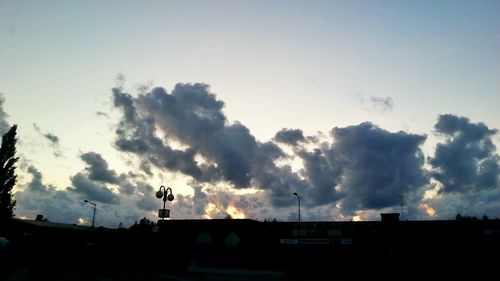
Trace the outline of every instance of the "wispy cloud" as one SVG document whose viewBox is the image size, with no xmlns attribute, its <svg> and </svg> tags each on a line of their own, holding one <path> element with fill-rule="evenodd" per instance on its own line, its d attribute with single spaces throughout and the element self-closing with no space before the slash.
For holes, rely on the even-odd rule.
<svg viewBox="0 0 500 281">
<path fill-rule="evenodd" d="M 33 126 L 36 132 L 45 139 L 49 141 L 49 143 L 53 149 L 53 155 L 56 157 L 61 157 L 63 156 L 59 145 L 60 142 L 59 137 L 51 133 L 43 133 L 39 127 L 36 123 L 33 123 Z"/>
<path fill-rule="evenodd" d="M 2 135 L 6 133 L 9 130 L 10 126 L 8 122 L 7 121 L 8 116 L 6 112 L 4 111 L 4 107 L 5 99 L 2 93 L 0 93 L 0 135 Z"/>
<path fill-rule="evenodd" d="M 96 115 L 100 117 L 102 117 L 109 118 L 109 114 L 106 113 L 101 111 L 96 111 Z"/>
<path fill-rule="evenodd" d="M 370 98 L 370 102 L 371 108 L 372 108 L 376 111 L 381 112 L 385 112 L 392 111 L 394 107 L 394 102 L 392 98 L 390 97 L 379 97 L 371 96 Z"/>
<path fill-rule="evenodd" d="M 393 98 L 388 96 L 386 97 L 370 96 L 366 97 L 364 94 L 360 93 L 356 93 L 356 97 L 357 97 L 362 108 L 368 111 L 371 111 L 381 113 L 391 112 L 393 110 L 394 106 L 394 102 Z"/>
</svg>

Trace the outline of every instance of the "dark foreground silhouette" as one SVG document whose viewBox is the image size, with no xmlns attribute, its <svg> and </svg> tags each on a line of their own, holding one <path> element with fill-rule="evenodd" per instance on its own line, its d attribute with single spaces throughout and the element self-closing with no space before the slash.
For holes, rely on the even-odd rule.
<svg viewBox="0 0 500 281">
<path fill-rule="evenodd" d="M 411 280 L 417 279 L 458 278 L 462 280 L 488 280 L 496 274 L 497 261 L 496 257 L 500 251 L 500 220 L 422 221 L 332 222 L 261 222 L 250 220 L 227 219 L 223 220 L 173 220 L 159 221 L 157 227 L 153 224 L 139 224 L 128 229 L 93 228 L 40 221 L 11 220 L 0 228 L 0 235 L 8 239 L 10 244 L 0 248 L 0 280 Z"/>
</svg>

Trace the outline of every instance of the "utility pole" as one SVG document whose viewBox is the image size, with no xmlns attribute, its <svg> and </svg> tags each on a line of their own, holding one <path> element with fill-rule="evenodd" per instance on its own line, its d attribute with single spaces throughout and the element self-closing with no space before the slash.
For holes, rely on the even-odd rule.
<svg viewBox="0 0 500 281">
<path fill-rule="evenodd" d="M 94 228 L 95 217 L 96 213 L 96 203 L 91 202 L 87 200 L 84 200 L 85 203 L 88 203 L 93 205 L 94 207 L 93 212 L 92 223 L 91 227 Z"/>
<path fill-rule="evenodd" d="M 301 218 L 300 207 L 300 203 L 301 199 L 297 192 L 294 192 L 293 195 L 295 195 L 298 199 L 298 244 L 300 244 L 300 240 L 301 224 Z"/>
</svg>

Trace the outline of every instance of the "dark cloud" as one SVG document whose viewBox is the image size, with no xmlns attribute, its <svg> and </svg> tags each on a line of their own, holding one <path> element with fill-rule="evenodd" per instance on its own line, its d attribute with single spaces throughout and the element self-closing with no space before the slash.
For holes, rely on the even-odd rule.
<svg viewBox="0 0 500 281">
<path fill-rule="evenodd" d="M 155 88 L 150 92 L 133 97 L 117 88 L 113 90 L 115 106 L 121 110 L 123 114 L 116 131 L 117 135 L 116 145 L 120 150 L 134 153 L 143 160 L 159 168 L 177 171 L 192 177 L 197 181 L 215 183 L 222 180 L 231 183 L 235 188 L 254 187 L 265 190 L 269 201 L 276 207 L 285 207 L 295 205 L 294 191 L 308 199 L 303 202 L 310 207 L 335 204 L 341 200 L 344 212 L 352 212 L 358 209 L 382 208 L 399 204 L 399 195 L 414 193 L 420 196 L 419 192 L 427 180 L 423 166 L 424 158 L 419 147 L 425 140 L 425 136 L 414 135 L 401 132 L 391 133 L 369 123 L 343 128 L 336 128 L 331 132 L 335 140 L 330 144 L 314 143 L 319 146 L 311 151 L 297 149 L 297 156 L 303 161 L 304 167 L 300 172 L 295 172 L 287 165 L 278 167 L 274 162 L 285 156 L 284 152 L 272 142 L 258 142 L 245 126 L 237 122 L 230 124 L 222 111 L 224 104 L 211 93 L 206 84 L 178 84 L 169 95 L 163 88 Z M 302 131 L 284 129 L 276 134 L 275 140 L 292 144 L 305 140 Z M 183 150 L 173 149 L 170 145 L 171 141 L 186 146 Z M 385 99 L 386 104 L 391 104 L 389 99 Z M 197 195 L 203 196 L 199 188 Z"/>
<path fill-rule="evenodd" d="M 299 142 L 303 142 L 306 140 L 301 129 L 289 129 L 283 128 L 283 129 L 276 133 L 274 137 L 275 142 L 279 142 L 287 144 L 294 146 L 298 144 Z"/>
<path fill-rule="evenodd" d="M 140 197 L 137 201 L 137 207 L 142 210 L 147 211 L 153 211 L 160 208 L 160 203 L 162 203 L 162 201 L 153 196 L 150 195 L 152 194 L 147 194 L 145 195 Z"/>
<path fill-rule="evenodd" d="M 438 121 L 435 126 L 437 132 L 447 137 L 446 142 L 437 145 L 434 157 L 428 160 L 434 169 L 432 176 L 443 185 L 441 192 L 460 192 L 479 191 L 485 189 L 491 189 L 500 187 L 500 157 L 495 153 L 496 149 L 491 139 L 497 131 L 489 128 L 483 123 L 471 123 L 468 118 L 455 116 L 450 114 L 439 115 Z"/>
<path fill-rule="evenodd" d="M 152 186 L 147 183 L 142 181 L 143 180 L 141 175 L 141 181 L 136 181 L 137 176 L 133 176 L 129 174 L 121 174 L 119 177 L 119 182 L 118 184 L 119 192 L 123 194 L 128 196 L 138 194 L 138 193 L 142 194 L 146 193 L 150 194 L 154 194 L 153 190 L 155 189 Z"/>
<path fill-rule="evenodd" d="M 260 170 L 262 165 L 275 168 L 273 162 L 275 158 L 283 154 L 279 148 L 271 143 L 259 143 L 245 126 L 237 122 L 229 125 L 225 116 L 222 112 L 223 102 L 216 99 L 214 94 L 208 92 L 208 85 L 202 84 L 177 84 L 170 95 L 162 88 L 155 88 L 149 93 L 141 94 L 135 98 L 117 88 L 113 89 L 114 105 L 122 110 L 123 116 L 116 131 L 117 137 L 115 144 L 119 150 L 134 153 L 154 166 L 180 172 L 190 176 L 201 182 L 214 182 L 222 180 L 232 183 L 235 188 L 242 188 L 249 187 L 253 179 L 259 176 Z M 188 147 L 184 150 L 173 149 L 169 142 L 177 142 Z M 203 163 L 195 160 L 196 155 L 203 158 Z"/>
<path fill-rule="evenodd" d="M 341 128 L 335 127 L 331 133 L 333 139 L 331 143 L 319 143 L 316 148 L 309 150 L 303 148 L 296 151 L 296 155 L 302 160 L 303 168 L 298 176 L 289 169 L 283 168 L 276 175 L 279 179 L 279 183 L 273 183 L 273 201 L 275 205 L 282 206 L 290 205 L 290 197 L 293 192 L 298 192 L 302 199 L 302 203 L 310 208 L 328 205 L 335 208 L 336 203 L 340 203 L 342 213 L 351 214 L 358 210 L 379 209 L 398 206 L 400 202 L 400 196 L 404 195 L 410 199 L 413 204 L 420 198 L 428 178 L 424 169 L 424 158 L 420 146 L 425 141 L 426 137 L 402 132 L 392 133 L 367 122 L 358 125 Z"/>
<path fill-rule="evenodd" d="M 89 179 L 85 175 L 78 173 L 71 177 L 71 182 L 73 187 L 69 188 L 72 191 L 80 195 L 81 199 L 86 199 L 90 201 L 96 201 L 101 203 L 114 204 L 118 204 L 120 200 L 119 199 L 118 195 L 114 193 L 104 185 L 101 185 Z"/>
<path fill-rule="evenodd" d="M 156 136 L 156 124 L 152 117 L 148 116 L 140 116 L 136 111 L 134 103 L 134 98 L 128 94 L 122 92 L 118 89 L 114 89 L 114 104 L 123 111 L 124 115 L 118 126 L 116 132 L 118 137 L 115 143 L 118 150 L 133 153 L 141 156 L 144 163 L 150 163 L 155 166 L 181 172 L 191 176 L 202 181 L 203 174 L 201 169 L 194 160 L 195 152 L 192 148 L 185 151 L 172 148 L 163 142 L 160 138 Z M 148 168 L 147 164 L 142 164 L 142 168 Z"/>
<path fill-rule="evenodd" d="M 31 182 L 29 182 L 27 186 L 27 190 L 40 193 L 46 192 L 49 189 L 42 182 L 42 175 L 39 170 L 35 168 L 36 167 L 30 165 L 27 170 L 28 173 L 32 175 L 32 178 Z"/>
<path fill-rule="evenodd" d="M 420 146 L 425 140 L 427 136 L 408 134 L 403 132 L 391 133 L 368 122 L 359 125 L 342 128 L 334 128 L 331 133 L 335 140 L 334 144 L 328 151 L 326 156 L 331 165 L 340 169 L 337 186 L 345 193 L 345 197 L 342 201 L 342 209 L 346 212 L 353 212 L 360 209 L 378 209 L 398 205 L 401 194 L 409 199 L 415 196 L 419 197 L 423 186 L 429 181 L 423 168 L 424 158 Z"/>
<path fill-rule="evenodd" d="M 80 157 L 87 165 L 86 170 L 88 173 L 88 178 L 91 180 L 97 181 L 114 184 L 117 184 L 119 181 L 115 171 L 108 168 L 108 163 L 104 160 L 100 154 L 93 152 L 83 153 Z"/>
<path fill-rule="evenodd" d="M 328 148 L 321 149 L 317 148 L 310 152 L 305 151 L 303 150 L 298 152 L 298 156 L 302 159 L 304 167 L 301 174 L 306 177 L 311 187 L 306 190 L 307 192 L 305 197 L 308 198 L 309 205 L 313 206 L 322 205 L 335 202 L 345 195 L 340 192 L 336 191 L 335 188 L 340 180 L 340 176 L 342 171 L 339 163 L 332 161 L 328 158 L 329 150 Z"/>
<path fill-rule="evenodd" d="M 3 135 L 9 130 L 10 126 L 8 122 L 7 123 L 8 114 L 5 112 L 3 107 L 5 102 L 5 99 L 2 93 L 0 93 L 0 135 Z"/>
<path fill-rule="evenodd" d="M 43 133 L 39 127 L 36 123 L 33 123 L 33 126 L 36 132 L 38 133 L 47 140 L 48 140 L 52 147 L 54 156 L 59 157 L 63 156 L 59 146 L 59 137 L 51 133 Z"/>
<path fill-rule="evenodd" d="M 110 169 L 108 163 L 99 153 L 93 152 L 87 152 L 80 155 L 81 159 L 87 164 L 84 175 L 91 181 L 95 181 L 98 185 L 104 183 L 117 185 L 120 192 L 126 195 L 131 195 L 142 188 L 148 184 L 142 182 L 138 183 L 134 183 L 138 179 L 143 178 L 144 175 L 130 172 L 126 174 L 122 174 L 118 175 L 115 170 Z"/>
</svg>

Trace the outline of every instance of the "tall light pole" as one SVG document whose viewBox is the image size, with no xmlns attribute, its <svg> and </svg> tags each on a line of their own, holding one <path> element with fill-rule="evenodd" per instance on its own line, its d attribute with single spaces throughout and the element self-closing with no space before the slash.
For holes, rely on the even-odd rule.
<svg viewBox="0 0 500 281">
<path fill-rule="evenodd" d="M 298 199 L 298 244 L 300 244 L 300 240 L 301 224 L 300 226 L 301 221 L 300 208 L 300 203 L 301 199 L 297 192 L 294 192 L 293 195 L 295 195 Z"/>
<path fill-rule="evenodd" d="M 294 192 L 293 195 L 295 195 L 298 199 L 298 220 L 299 224 L 301 220 L 300 207 L 300 203 L 301 199 L 299 195 L 296 193 L 298 192 Z"/>
<path fill-rule="evenodd" d="M 93 213 L 92 223 L 91 227 L 94 228 L 95 217 L 96 211 L 96 203 L 91 202 L 87 200 L 84 200 L 85 203 L 88 203 L 93 205 L 94 206 Z"/>
<path fill-rule="evenodd" d="M 165 208 L 165 204 L 168 199 L 168 201 L 172 201 L 174 200 L 174 196 L 172 193 L 172 189 L 169 187 L 165 188 L 162 184 L 162 186 L 160 186 L 159 190 L 156 194 L 156 197 L 160 199 L 161 198 L 163 198 L 163 209 L 160 209 L 158 215 L 163 221 L 165 217 L 169 218 L 169 210 L 167 213 L 167 210 Z M 163 188 L 163 192 L 162 190 Z"/>
</svg>

